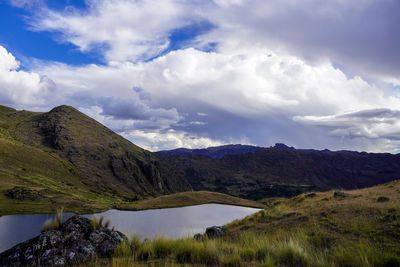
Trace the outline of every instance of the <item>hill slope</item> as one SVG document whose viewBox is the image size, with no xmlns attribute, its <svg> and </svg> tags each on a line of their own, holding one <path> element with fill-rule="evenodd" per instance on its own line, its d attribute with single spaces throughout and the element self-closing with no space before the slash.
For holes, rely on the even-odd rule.
<svg viewBox="0 0 400 267">
<path fill-rule="evenodd" d="M 104 202 L 108 204 L 118 201 L 128 201 L 177 192 L 191 190 L 190 185 L 167 165 L 154 157 L 152 153 L 142 149 L 123 138 L 89 117 L 69 106 L 60 106 L 46 113 L 40 113 L 25 111 L 20 111 L 0 106 L 0 190 L 3 203 L 2 208 L 11 207 L 18 199 L 4 198 L 4 193 L 16 186 L 22 186 L 35 191 L 39 197 L 31 203 L 20 204 L 23 206 L 44 203 L 49 203 L 82 201 L 86 199 L 85 203 L 90 206 L 90 199 Z"/>
<path fill-rule="evenodd" d="M 280 144 L 275 147 L 266 148 L 253 152 L 235 155 L 227 155 L 220 159 L 213 158 L 201 155 L 190 156 L 159 154 L 156 155 L 166 162 L 189 181 L 195 190 L 202 190 L 215 191 L 249 199 L 259 199 L 267 197 L 284 196 L 293 196 L 310 190 L 327 190 L 333 188 L 353 189 L 367 187 L 391 181 L 400 178 L 400 155 L 396 155 L 384 153 L 363 153 L 344 151 L 333 152 L 326 150 L 322 151 L 310 150 L 297 150 Z"/>
</svg>

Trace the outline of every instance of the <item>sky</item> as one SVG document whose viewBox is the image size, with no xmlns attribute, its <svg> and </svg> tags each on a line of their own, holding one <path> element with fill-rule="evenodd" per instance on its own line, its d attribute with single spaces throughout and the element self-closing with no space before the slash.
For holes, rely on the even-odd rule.
<svg viewBox="0 0 400 267">
<path fill-rule="evenodd" d="M 154 151 L 183 147 L 200 148 L 232 143 L 249 144 L 268 147 L 278 142 L 300 148 L 400 153 L 400 0 L 281 0 L 0 0 L 0 104 L 16 108 L 37 111 L 48 111 L 59 105 L 70 105 L 99 121 L 139 146 Z"/>
</svg>

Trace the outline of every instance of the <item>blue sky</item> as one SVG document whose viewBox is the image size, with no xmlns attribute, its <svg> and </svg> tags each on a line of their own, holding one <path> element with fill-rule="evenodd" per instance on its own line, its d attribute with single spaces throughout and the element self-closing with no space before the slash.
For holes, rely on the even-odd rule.
<svg viewBox="0 0 400 267">
<path fill-rule="evenodd" d="M 36 13 L 40 13 L 44 7 L 54 10 L 61 11 L 72 8 L 85 12 L 87 8 L 85 1 L 73 0 L 52 0 L 39 3 L 35 5 L 21 4 L 16 5 L 11 2 L 3 1 L 0 10 L 0 16 L 7 27 L 0 27 L 0 44 L 8 49 L 8 51 L 19 57 L 32 57 L 40 60 L 57 61 L 73 65 L 94 64 L 105 64 L 101 51 L 101 47 L 93 51 L 81 52 L 77 47 L 70 43 L 62 40 L 60 33 L 40 32 L 35 32 L 30 29 L 30 19 L 34 17 Z M 169 33 L 169 38 L 170 42 L 169 46 L 158 54 L 144 60 L 150 60 L 164 54 L 188 46 L 195 37 L 212 29 L 213 25 L 207 21 L 203 20 L 180 28 L 174 29 Z M 210 44 L 202 49 L 205 51 L 211 51 L 214 44 Z M 30 1 L 20 1 L 24 3 Z M 22 63 L 21 68 L 25 68 Z"/>
<path fill-rule="evenodd" d="M 244 0 L 164 0 L 89 0 L 85 1 L 25 0 L 1 0 L 0 5 L 0 103 L 20 109 L 47 110 L 62 104 L 72 105 L 139 145 L 152 150 L 168 149 L 179 147 L 202 147 L 231 143 L 241 143 L 269 146 L 279 142 L 301 148 L 351 149 L 356 150 L 398 152 L 400 147 L 400 51 L 399 20 L 400 2 L 392 0 L 321 1 L 313 0 L 300 4 L 296 1 Z"/>
<path fill-rule="evenodd" d="M 43 60 L 48 60 L 64 62 L 70 64 L 78 64 L 101 63 L 101 55 L 94 53 L 82 53 L 74 46 L 68 43 L 62 42 L 57 42 L 57 37 L 49 33 L 41 33 L 30 31 L 27 22 L 32 15 L 37 11 L 35 8 L 19 8 L 7 3 L 2 3 L 0 9 L 0 15 L 3 25 L 0 29 L 0 44 L 5 47 L 17 57 L 31 57 Z M 77 7 L 84 8 L 84 1 L 49 1 L 48 5 L 53 8 L 62 9 L 68 4 L 72 4 Z"/>
</svg>

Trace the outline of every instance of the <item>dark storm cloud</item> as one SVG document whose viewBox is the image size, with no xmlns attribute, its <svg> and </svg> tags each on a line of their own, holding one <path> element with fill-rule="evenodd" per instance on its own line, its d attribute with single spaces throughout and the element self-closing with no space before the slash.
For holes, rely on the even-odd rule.
<svg viewBox="0 0 400 267">
<path fill-rule="evenodd" d="M 99 103 L 102 109 L 101 115 L 112 116 L 116 119 L 121 120 L 137 120 L 141 122 L 135 122 L 135 129 L 157 129 L 162 128 L 166 125 L 180 120 L 180 116 L 175 108 L 168 109 L 158 108 L 152 108 L 147 105 L 139 100 L 135 99 L 125 99 L 113 97 L 106 98 L 102 98 L 98 99 L 98 103 Z M 167 122 L 166 124 L 162 122 Z"/>
<path fill-rule="evenodd" d="M 379 109 L 374 109 L 358 111 L 359 112 L 350 113 L 338 116 L 338 118 L 346 118 L 353 119 L 351 118 L 360 119 L 400 119 L 400 111 L 383 108 Z"/>
<path fill-rule="evenodd" d="M 231 33 L 251 42 L 260 42 L 270 46 L 285 47 L 295 53 L 311 60 L 328 57 L 334 61 L 351 66 L 356 70 L 371 73 L 377 73 L 385 75 L 400 75 L 400 36 L 399 32 L 400 26 L 400 1 L 393 0 L 321 1 L 317 0 L 305 1 L 286 1 L 252 0 L 243 1 L 244 5 L 233 5 L 229 8 L 211 13 L 210 20 L 221 27 L 214 31 L 224 39 Z"/>
<path fill-rule="evenodd" d="M 315 116 L 295 117 L 294 120 L 302 123 L 329 128 L 331 136 L 337 136 L 353 138 L 357 138 L 361 137 L 365 138 L 374 139 L 400 140 L 400 110 L 382 109 L 370 109 L 351 113 L 328 116 Z"/>
</svg>

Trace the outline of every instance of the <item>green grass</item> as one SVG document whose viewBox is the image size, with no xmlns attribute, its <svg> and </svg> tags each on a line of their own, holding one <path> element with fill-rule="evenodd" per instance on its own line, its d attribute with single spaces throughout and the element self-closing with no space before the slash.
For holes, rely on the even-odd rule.
<svg viewBox="0 0 400 267">
<path fill-rule="evenodd" d="M 307 234 L 301 231 L 293 232 L 280 232 L 273 234 L 261 234 L 247 231 L 236 235 L 213 240 L 205 239 L 197 241 L 192 238 L 183 238 L 175 240 L 164 238 L 157 238 L 153 240 L 138 241 L 137 237 L 121 244 L 116 248 L 114 257 L 109 260 L 105 259 L 87 264 L 91 266 L 100 266 L 107 263 L 113 266 L 135 266 L 148 265 L 163 266 L 184 264 L 190 266 L 319 266 L 323 267 L 328 266 L 399 266 L 400 258 L 397 254 L 383 251 L 378 247 L 368 242 L 352 241 L 348 240 L 334 243 L 328 248 L 324 246 L 317 246 L 309 240 Z"/>
</svg>

